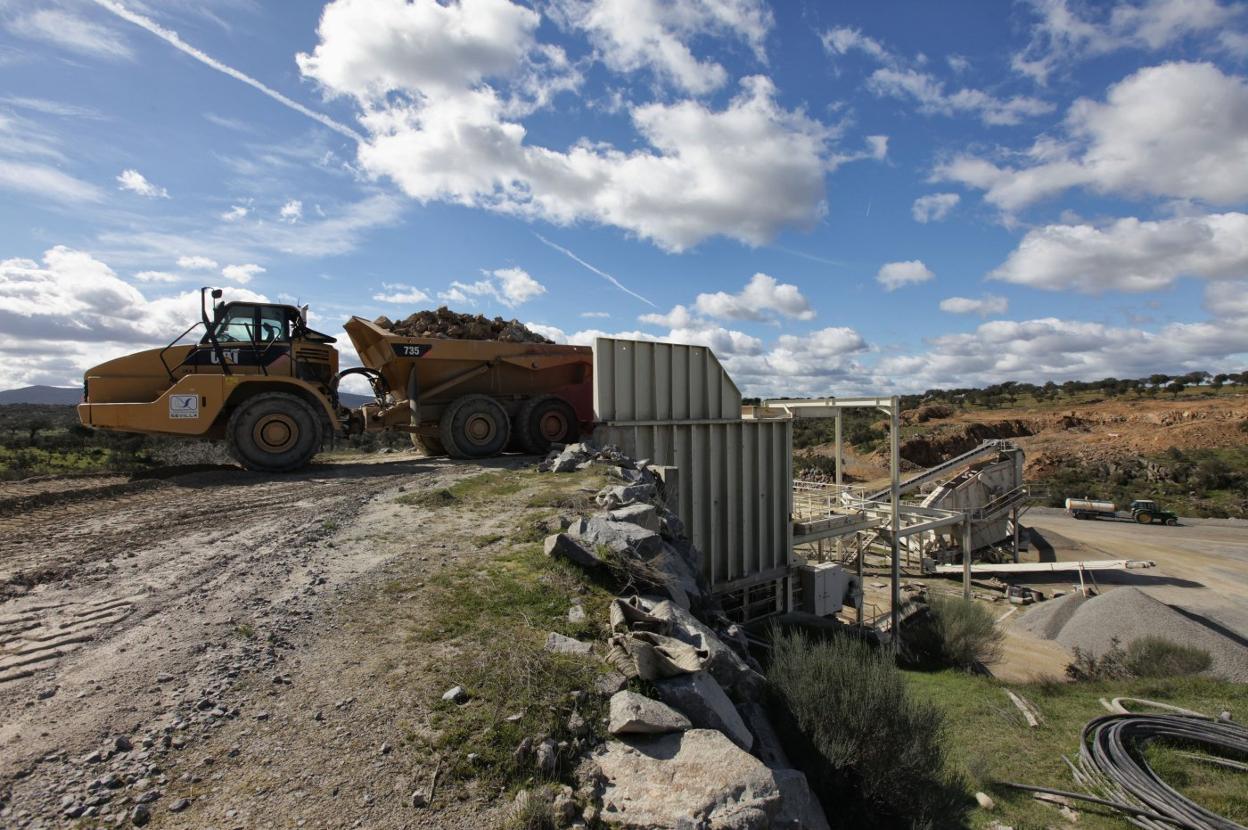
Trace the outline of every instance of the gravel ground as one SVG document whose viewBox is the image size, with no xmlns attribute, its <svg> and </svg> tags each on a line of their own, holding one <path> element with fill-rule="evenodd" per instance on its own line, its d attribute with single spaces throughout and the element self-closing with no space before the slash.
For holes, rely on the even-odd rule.
<svg viewBox="0 0 1248 830">
<path fill-rule="evenodd" d="M 1099 655 L 1111 647 L 1111 641 L 1116 637 L 1124 647 L 1141 637 L 1154 636 L 1206 650 L 1214 661 L 1209 673 L 1237 682 L 1248 682 L 1248 649 L 1231 638 L 1190 618 L 1133 587 L 1121 587 L 1088 599 L 1072 594 L 1042 604 L 1024 615 L 1017 625 L 1038 636 L 1056 640 L 1069 648 L 1078 648 Z"/>
</svg>

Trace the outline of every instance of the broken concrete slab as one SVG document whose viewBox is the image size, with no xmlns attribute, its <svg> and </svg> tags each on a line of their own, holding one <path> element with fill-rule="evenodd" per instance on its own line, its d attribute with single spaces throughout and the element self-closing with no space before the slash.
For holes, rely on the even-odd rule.
<svg viewBox="0 0 1248 830">
<path fill-rule="evenodd" d="M 724 690 L 711 675 L 703 671 L 657 680 L 655 685 L 662 700 L 686 715 L 696 728 L 720 730 L 740 747 L 748 751 L 753 745 L 753 736 Z"/>
<path fill-rule="evenodd" d="M 608 732 L 613 735 L 634 734 L 662 734 L 688 730 L 693 726 L 685 716 L 663 703 L 630 691 L 619 691 L 611 697 L 609 704 L 609 719 Z"/>
<path fill-rule="evenodd" d="M 609 511 L 608 517 L 611 521 L 620 522 L 627 522 L 658 533 L 661 527 L 660 517 L 656 509 L 653 505 L 642 503 L 635 503 Z"/>
<path fill-rule="evenodd" d="M 587 655 L 592 654 L 592 644 L 574 639 L 551 631 L 547 636 L 545 647 L 546 651 L 558 654 Z"/>
<path fill-rule="evenodd" d="M 714 730 L 698 729 L 657 737 L 610 741 L 596 749 L 588 766 L 601 787 L 601 822 L 626 830 L 767 830 L 782 807 L 780 788 L 772 773 L 757 759 L 735 746 L 728 738 Z"/>
</svg>

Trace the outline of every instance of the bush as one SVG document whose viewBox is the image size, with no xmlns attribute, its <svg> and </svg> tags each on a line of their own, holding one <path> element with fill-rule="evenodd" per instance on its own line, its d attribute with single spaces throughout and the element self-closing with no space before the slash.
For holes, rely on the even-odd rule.
<svg viewBox="0 0 1248 830">
<path fill-rule="evenodd" d="M 1209 653 L 1201 649 L 1172 642 L 1159 637 L 1150 636 L 1139 639 L 1131 643 L 1126 652 L 1125 664 L 1128 670 L 1137 677 L 1158 678 L 1187 676 L 1197 674 L 1208 669 L 1213 661 Z"/>
<path fill-rule="evenodd" d="M 1073 650 L 1073 660 L 1066 668 L 1066 676 L 1073 681 L 1111 681 L 1129 679 L 1134 675 L 1127 665 L 1127 654 L 1117 638 L 1112 638 L 1110 647 L 1099 657 L 1091 652 L 1085 651 L 1076 646 Z"/>
<path fill-rule="evenodd" d="M 954 668 L 969 671 L 999 660 L 1003 633 L 996 628 L 992 614 L 984 607 L 957 597 L 933 595 L 929 600 L 928 612 L 923 618 L 915 619 L 902 631 L 906 664 L 925 669 Z"/>
<path fill-rule="evenodd" d="M 804 772 L 828 814 L 837 816 L 843 826 L 922 827 L 958 825 L 967 805 L 965 786 L 946 770 L 945 732 L 941 713 L 932 705 L 909 697 L 903 676 L 890 658 L 864 642 L 840 634 L 816 643 L 799 631 L 787 632 L 774 628 L 772 661 L 767 672 L 767 706 L 790 757 Z"/>
</svg>

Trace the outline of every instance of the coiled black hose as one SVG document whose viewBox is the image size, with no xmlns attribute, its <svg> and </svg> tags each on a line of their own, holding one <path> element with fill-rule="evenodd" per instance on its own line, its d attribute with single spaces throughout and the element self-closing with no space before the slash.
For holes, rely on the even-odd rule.
<svg viewBox="0 0 1248 830">
<path fill-rule="evenodd" d="M 1057 793 L 1113 806 L 1125 813 L 1132 822 L 1149 830 L 1165 830 L 1174 826 L 1191 830 L 1244 830 L 1248 829 L 1195 803 L 1161 780 L 1145 761 L 1143 753 L 1148 743 L 1159 738 L 1201 747 L 1223 756 L 1248 759 L 1248 729 L 1233 722 L 1186 715 L 1117 714 L 1098 717 L 1087 723 L 1082 731 L 1079 763 L 1070 765 L 1077 782 L 1096 795 L 1090 797 L 1082 793 Z M 1009 787 L 1042 792 L 1058 792 L 1045 788 L 1007 783 Z"/>
</svg>

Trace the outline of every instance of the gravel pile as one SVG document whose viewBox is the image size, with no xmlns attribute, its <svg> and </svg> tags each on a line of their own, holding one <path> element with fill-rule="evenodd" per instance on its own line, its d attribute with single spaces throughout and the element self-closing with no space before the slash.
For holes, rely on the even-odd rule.
<svg viewBox="0 0 1248 830">
<path fill-rule="evenodd" d="M 444 306 L 434 310 L 427 310 L 416 312 L 397 322 L 383 316 L 372 321 L 377 325 L 397 335 L 412 337 L 552 344 L 552 341 L 532 331 L 517 320 L 505 320 L 499 316 L 492 320 L 482 315 L 459 314 Z"/>
<path fill-rule="evenodd" d="M 1041 603 L 1021 616 L 1015 627 L 1043 639 L 1056 639 L 1062 629 L 1086 600 L 1082 593 L 1070 592 L 1060 597 Z"/>
<path fill-rule="evenodd" d="M 1111 641 L 1116 638 L 1124 648 L 1141 637 L 1154 636 L 1207 651 L 1213 660 L 1209 673 L 1237 682 L 1248 682 L 1248 649 L 1234 640 L 1191 619 L 1134 587 L 1121 587 L 1089 599 L 1073 594 L 1040 605 L 1023 616 L 1018 625 L 1035 635 L 1056 640 L 1065 646 L 1100 655 L 1111 647 Z"/>
</svg>

